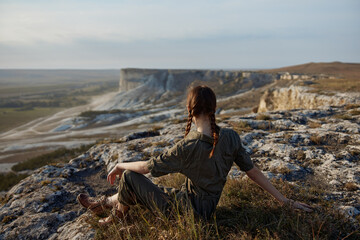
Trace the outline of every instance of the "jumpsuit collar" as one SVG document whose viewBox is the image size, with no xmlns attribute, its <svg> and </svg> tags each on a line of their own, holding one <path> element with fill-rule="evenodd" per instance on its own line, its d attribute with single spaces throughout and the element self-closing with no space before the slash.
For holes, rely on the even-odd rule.
<svg viewBox="0 0 360 240">
<path fill-rule="evenodd" d="M 213 144 L 213 138 L 207 135 L 201 133 L 197 131 L 191 131 L 188 136 L 189 136 L 190 139 L 198 139 L 202 141 L 207 142 L 211 144 Z"/>
</svg>

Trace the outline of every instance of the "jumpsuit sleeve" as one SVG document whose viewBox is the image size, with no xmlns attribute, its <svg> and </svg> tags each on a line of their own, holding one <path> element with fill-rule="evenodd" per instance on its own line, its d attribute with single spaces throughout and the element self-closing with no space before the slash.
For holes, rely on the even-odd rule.
<svg viewBox="0 0 360 240">
<path fill-rule="evenodd" d="M 235 163 L 239 166 L 240 170 L 245 172 L 251 170 L 254 166 L 252 161 L 248 153 L 247 153 L 242 145 L 240 138 L 239 136 L 238 138 L 237 149 L 235 153 Z"/>
<path fill-rule="evenodd" d="M 184 167 L 184 160 L 186 157 L 186 143 L 182 140 L 165 152 L 161 154 L 157 157 L 154 157 L 147 161 L 147 166 L 152 176 L 157 177 L 168 174 L 169 173 L 181 172 L 181 171 Z"/>
</svg>

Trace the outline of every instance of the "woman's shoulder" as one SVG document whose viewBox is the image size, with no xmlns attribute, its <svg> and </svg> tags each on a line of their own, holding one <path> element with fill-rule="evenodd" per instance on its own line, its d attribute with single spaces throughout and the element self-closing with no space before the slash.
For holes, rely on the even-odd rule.
<svg viewBox="0 0 360 240">
<path fill-rule="evenodd" d="M 218 135 L 233 136 L 238 137 L 239 135 L 237 132 L 230 128 L 221 128 L 220 130 L 220 134 Z"/>
<path fill-rule="evenodd" d="M 232 129 L 230 128 L 221 128 L 220 131 L 219 138 L 227 139 L 226 140 L 228 143 L 229 141 L 236 144 L 239 142 L 240 138 L 238 133 Z"/>
</svg>

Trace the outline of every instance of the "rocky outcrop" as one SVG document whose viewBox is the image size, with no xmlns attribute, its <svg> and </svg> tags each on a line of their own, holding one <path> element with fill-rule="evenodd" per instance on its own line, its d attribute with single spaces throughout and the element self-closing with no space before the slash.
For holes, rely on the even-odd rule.
<svg viewBox="0 0 360 240">
<path fill-rule="evenodd" d="M 238 71 L 206 70 L 167 70 L 145 69 L 122 69 L 120 74 L 119 93 L 107 102 L 97 106 L 95 110 L 124 109 L 136 109 L 145 108 L 148 106 L 154 107 L 154 105 L 177 105 L 183 99 L 187 89 L 191 84 L 206 84 L 213 87 L 218 90 L 219 96 L 231 95 L 239 91 L 245 91 L 253 88 L 257 88 L 273 82 L 277 77 L 273 74 Z"/>
<path fill-rule="evenodd" d="M 294 186 L 300 186 L 311 181 L 318 187 L 322 189 L 324 198 L 333 201 L 333 207 L 351 218 L 359 214 L 360 208 L 360 118 L 358 114 L 360 108 L 354 106 L 353 110 L 342 107 L 331 107 L 319 110 L 268 111 L 267 115 L 257 114 L 252 114 L 244 116 L 233 116 L 219 123 L 220 127 L 231 127 L 240 133 L 245 149 L 250 153 L 255 164 L 270 178 L 280 178 L 292 182 Z M 104 194 L 112 194 L 116 192 L 115 187 L 111 187 L 106 181 L 107 172 L 118 162 L 146 160 L 151 156 L 155 156 L 174 144 L 183 137 L 183 124 L 167 122 L 159 132 L 154 131 L 135 133 L 113 142 L 95 145 L 89 151 L 66 164 L 53 166 L 46 166 L 39 169 L 11 189 L 6 196 L 6 202 L 0 209 L 0 239 L 89 239 L 94 237 L 95 232 L 87 220 L 92 216 L 82 209 L 76 201 L 77 193 L 86 192 L 93 196 L 100 196 Z M 247 177 L 234 166 L 228 176 L 232 178 Z M 348 116 L 347 120 L 341 119 L 344 115 Z"/>
<path fill-rule="evenodd" d="M 296 86 L 292 86 L 288 88 L 283 88 L 271 89 L 267 90 L 261 98 L 259 103 L 258 112 L 262 112 L 279 110 L 302 109 L 316 109 L 323 106 L 338 106 L 348 104 L 360 103 L 360 93 L 326 93 L 328 95 L 311 92 L 312 91 L 308 88 Z"/>
</svg>

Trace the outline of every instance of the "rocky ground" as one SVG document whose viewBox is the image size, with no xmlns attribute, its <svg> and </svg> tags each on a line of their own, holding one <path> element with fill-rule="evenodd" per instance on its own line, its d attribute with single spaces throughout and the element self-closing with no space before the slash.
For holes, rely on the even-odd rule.
<svg viewBox="0 0 360 240">
<path fill-rule="evenodd" d="M 270 178 L 281 178 L 300 186 L 309 181 L 324 189 L 326 199 L 335 201 L 334 208 L 338 209 L 354 220 L 354 224 L 359 224 L 354 217 L 360 213 L 360 111 L 358 104 L 339 107 L 328 107 L 316 110 L 295 110 L 271 112 L 241 116 L 220 115 L 218 120 L 220 127 L 231 127 L 240 133 L 245 147 L 258 167 Z M 94 237 L 95 232 L 86 221 L 87 212 L 76 203 L 76 196 L 80 193 L 87 192 L 93 196 L 116 193 L 116 188 L 106 183 L 106 174 L 117 162 L 145 160 L 160 153 L 183 137 L 183 130 L 185 123 L 176 123 L 172 121 L 158 123 L 159 129 L 154 129 L 148 132 L 134 133 L 116 141 L 110 141 L 94 146 L 86 153 L 72 160 L 68 164 L 42 167 L 15 186 L 7 194 L 4 203 L 0 209 L 0 239 L 89 239 Z M 246 176 L 234 166 L 228 176 L 234 178 Z"/>
</svg>

